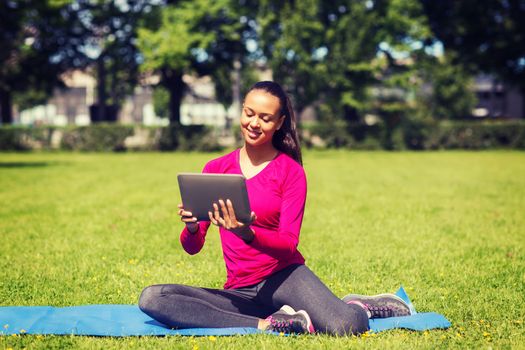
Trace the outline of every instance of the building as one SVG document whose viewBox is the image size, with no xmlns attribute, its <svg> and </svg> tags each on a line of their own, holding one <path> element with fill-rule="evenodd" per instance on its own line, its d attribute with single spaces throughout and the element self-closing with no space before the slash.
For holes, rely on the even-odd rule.
<svg viewBox="0 0 525 350">
<path fill-rule="evenodd" d="M 505 84 L 491 76 L 485 75 L 476 76 L 474 88 L 478 102 L 476 107 L 473 112 L 474 117 L 499 118 L 525 118 L 525 97 L 519 89 Z"/>
<path fill-rule="evenodd" d="M 62 89 L 56 89 L 46 105 L 42 105 L 18 112 L 15 109 L 14 118 L 14 123 L 24 125 L 53 125 L 57 126 L 74 125 L 89 125 L 91 121 L 89 114 L 89 108 L 95 101 L 96 82 L 94 78 L 82 71 L 73 71 L 63 76 L 63 80 L 67 88 Z M 181 123 L 186 124 L 205 124 L 221 126 L 226 125 L 228 116 L 233 112 L 228 112 L 223 105 L 217 102 L 215 96 L 215 87 L 210 77 L 197 78 L 185 75 L 184 79 L 189 88 L 181 107 Z M 153 88 L 149 85 L 136 87 L 133 95 L 127 97 L 120 109 L 117 118 L 119 122 L 128 124 L 165 125 L 169 123 L 167 116 L 161 117 L 156 115 L 153 104 Z"/>
</svg>

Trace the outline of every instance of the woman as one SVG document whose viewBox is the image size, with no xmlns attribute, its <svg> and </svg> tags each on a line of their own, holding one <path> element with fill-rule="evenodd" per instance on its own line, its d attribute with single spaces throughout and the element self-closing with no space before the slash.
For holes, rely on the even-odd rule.
<svg viewBox="0 0 525 350">
<path fill-rule="evenodd" d="M 370 297 L 349 294 L 341 301 L 304 264 L 305 260 L 297 248 L 305 204 L 307 188 L 292 106 L 288 97 L 276 82 L 265 81 L 254 84 L 245 97 L 240 123 L 244 141 L 244 147 L 206 163 L 203 173 L 220 173 L 241 174 L 245 176 L 252 214 L 250 222 L 237 222 L 234 208 L 229 200 L 213 203 L 214 212 L 209 212 L 210 221 L 200 222 L 179 204 L 179 214 L 186 225 L 180 237 L 183 248 L 190 254 L 197 254 L 204 245 L 207 230 L 211 223 L 219 227 L 227 274 L 227 280 L 222 290 L 173 284 L 153 285 L 143 290 L 139 303 L 141 310 L 158 321 L 175 328 L 204 327 L 255 327 L 260 329 L 291 333 L 325 332 L 338 335 L 357 334 L 368 331 L 368 318 L 410 315 L 409 306 L 395 295 L 386 294 Z"/>
</svg>

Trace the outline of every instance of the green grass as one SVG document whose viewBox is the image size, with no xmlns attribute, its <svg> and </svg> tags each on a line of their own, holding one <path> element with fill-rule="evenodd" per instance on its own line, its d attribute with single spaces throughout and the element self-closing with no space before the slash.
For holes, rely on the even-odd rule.
<svg viewBox="0 0 525 350">
<path fill-rule="evenodd" d="M 301 336 L 284 338 L 264 335 L 214 338 L 166 337 L 115 338 L 60 336 L 0 336 L 0 348 L 194 348 L 299 348 L 303 349 L 334 348 L 525 348 L 524 316 L 525 310 L 525 152 L 471 152 L 402 153 L 327 151 L 304 154 L 309 190 L 300 246 L 307 263 L 336 294 L 393 292 L 403 283 L 419 311 L 435 311 L 446 315 L 454 326 L 446 331 L 415 332 L 398 330 L 362 337 Z M 49 305 L 60 306 L 102 303 L 135 304 L 142 288 L 151 284 L 169 282 L 221 288 L 225 274 L 217 230 L 212 228 L 203 251 L 194 257 L 184 254 L 177 237 L 182 227 L 175 212 L 179 198 L 176 174 L 182 171 L 200 171 L 205 161 L 218 154 L 175 153 L 165 154 L 0 154 L 0 305 Z"/>
</svg>

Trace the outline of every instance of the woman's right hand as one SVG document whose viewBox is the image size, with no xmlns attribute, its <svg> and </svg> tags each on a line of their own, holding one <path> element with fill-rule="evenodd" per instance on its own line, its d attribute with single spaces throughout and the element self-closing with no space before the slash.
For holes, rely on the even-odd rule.
<svg viewBox="0 0 525 350">
<path fill-rule="evenodd" d="M 182 220 L 186 225 L 190 233 L 196 233 L 198 229 L 198 225 L 197 218 L 193 216 L 191 212 L 184 210 L 183 204 L 178 204 L 178 214 L 181 218 L 181 222 Z"/>
</svg>

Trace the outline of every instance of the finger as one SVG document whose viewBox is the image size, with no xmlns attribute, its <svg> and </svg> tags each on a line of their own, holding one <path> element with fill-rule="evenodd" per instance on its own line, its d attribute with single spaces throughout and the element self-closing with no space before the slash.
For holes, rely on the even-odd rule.
<svg viewBox="0 0 525 350">
<path fill-rule="evenodd" d="M 228 229 L 231 227 L 229 226 L 228 226 L 224 219 L 220 217 L 219 217 L 218 221 L 220 226 L 224 227 L 224 228 Z"/>
<path fill-rule="evenodd" d="M 213 216 L 211 211 L 208 211 L 208 213 L 210 220 L 214 225 L 218 226 L 218 223 Z"/>
<path fill-rule="evenodd" d="M 177 206 L 179 207 L 177 208 L 183 208 L 183 204 L 181 203 L 180 202 Z"/>
<path fill-rule="evenodd" d="M 183 217 L 193 217 L 192 212 L 183 210 L 184 209 L 179 209 L 178 214 L 179 215 Z"/>
<path fill-rule="evenodd" d="M 237 221 L 235 213 L 233 206 L 233 204 L 230 199 L 227 199 L 226 204 L 227 204 L 227 208 L 229 215 L 229 217 L 232 223 L 236 223 Z"/>
<path fill-rule="evenodd" d="M 197 222 L 197 218 L 193 217 L 181 217 L 181 221 L 182 221 L 186 223 L 192 223 Z"/>
<path fill-rule="evenodd" d="M 219 203 L 221 208 L 222 216 L 224 221 L 229 228 L 231 223 L 231 222 L 228 211 L 224 202 L 221 198 L 219 201 Z"/>
<path fill-rule="evenodd" d="M 219 218 L 220 218 L 219 205 L 218 207 L 217 203 L 213 203 L 213 206 L 214 210 L 213 215 L 216 220 Z"/>
<path fill-rule="evenodd" d="M 219 205 L 218 207 L 217 203 L 213 203 L 214 211 L 214 218 L 219 226 L 220 224 L 221 226 L 221 218 L 222 220 L 219 210 Z"/>
<path fill-rule="evenodd" d="M 257 216 L 256 216 L 255 212 L 252 211 L 251 214 L 251 223 L 255 222 L 257 220 Z"/>
</svg>

